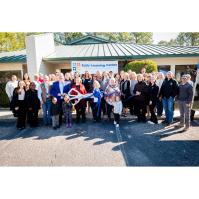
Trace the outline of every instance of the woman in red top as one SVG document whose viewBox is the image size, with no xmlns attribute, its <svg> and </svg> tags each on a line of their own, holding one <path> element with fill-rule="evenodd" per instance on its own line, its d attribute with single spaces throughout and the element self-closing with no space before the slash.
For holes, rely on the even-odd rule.
<svg viewBox="0 0 199 199">
<path fill-rule="evenodd" d="M 76 123 L 79 123 L 80 119 L 80 116 L 82 116 L 82 121 L 83 123 L 86 122 L 86 114 L 85 116 L 86 108 L 86 99 L 82 99 L 75 105 L 76 113 Z M 75 82 L 73 86 L 71 87 L 74 89 L 78 91 L 82 94 L 86 94 L 87 93 L 85 88 L 81 81 L 80 77 L 76 77 L 75 80 Z M 77 95 L 77 91 L 76 93 L 74 90 L 70 93 L 73 95 Z"/>
</svg>

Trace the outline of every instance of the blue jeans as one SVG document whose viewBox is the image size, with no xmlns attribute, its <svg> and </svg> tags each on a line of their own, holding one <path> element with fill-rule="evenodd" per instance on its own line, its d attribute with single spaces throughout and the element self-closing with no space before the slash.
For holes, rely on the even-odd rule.
<svg viewBox="0 0 199 199">
<path fill-rule="evenodd" d="M 174 98 L 171 97 L 169 98 L 164 97 L 163 100 L 163 106 L 165 111 L 165 115 L 166 117 L 165 122 L 170 123 L 172 123 L 173 119 L 173 113 L 174 109 L 173 111 L 174 105 Z"/>
<path fill-rule="evenodd" d="M 50 113 L 51 103 L 50 99 L 47 99 L 45 103 L 42 104 L 43 116 L 43 121 L 45 125 L 51 124 L 51 118 Z"/>
</svg>

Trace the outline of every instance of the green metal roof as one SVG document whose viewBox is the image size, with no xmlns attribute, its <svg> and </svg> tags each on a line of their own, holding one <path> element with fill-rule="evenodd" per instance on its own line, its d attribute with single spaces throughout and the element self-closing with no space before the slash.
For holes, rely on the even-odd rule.
<svg viewBox="0 0 199 199">
<path fill-rule="evenodd" d="M 109 43 L 110 41 L 104 38 L 95 36 L 89 34 L 81 37 L 82 38 L 75 39 L 69 42 L 67 42 L 64 34 L 65 33 L 57 32 L 55 33 L 54 34 L 54 39 L 56 43 L 64 45 L 77 45 L 92 44 L 96 44 Z"/>
<path fill-rule="evenodd" d="M 22 63 L 26 63 L 26 51 L 24 50 L 20 50 L 22 51 L 5 52 L 0 53 L 0 63 L 14 63 L 18 62 Z"/>
<path fill-rule="evenodd" d="M 127 43 L 103 43 L 101 44 L 93 44 L 79 45 L 75 45 L 57 46 L 55 53 L 47 57 L 43 58 L 44 61 L 50 61 L 73 60 L 119 60 L 140 59 L 154 58 L 171 57 L 188 57 L 199 56 L 199 47 L 193 47 L 173 46 L 151 45 L 146 45 Z"/>
<path fill-rule="evenodd" d="M 157 58 L 180 57 L 199 57 L 199 47 L 195 47 L 173 46 L 151 45 L 145 45 L 129 43 L 98 43 L 94 44 L 69 45 L 55 46 L 55 52 L 48 56 L 43 58 L 44 61 L 53 61 L 76 60 L 122 60 L 143 59 Z M 26 50 L 21 51 L 9 52 L 0 53 L 0 63 L 12 63 L 17 62 L 26 63 Z"/>
<path fill-rule="evenodd" d="M 90 35 L 87 35 L 83 37 L 72 41 L 68 44 L 71 45 L 76 45 L 91 44 L 97 44 L 108 43 L 111 41 L 102 38 Z"/>
</svg>

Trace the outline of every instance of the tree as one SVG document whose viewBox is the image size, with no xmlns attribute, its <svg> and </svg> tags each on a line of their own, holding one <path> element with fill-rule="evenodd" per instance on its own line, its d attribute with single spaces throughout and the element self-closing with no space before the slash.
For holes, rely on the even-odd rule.
<svg viewBox="0 0 199 199">
<path fill-rule="evenodd" d="M 119 32 L 117 35 L 117 40 L 121 42 L 132 42 L 133 41 L 133 37 L 131 33 L 129 32 Z"/>
<path fill-rule="evenodd" d="M 66 32 L 64 33 L 65 39 L 67 43 L 72 41 L 72 40 L 80 38 L 85 35 L 81 32 Z"/>
<path fill-rule="evenodd" d="M 0 52 L 5 51 L 11 51 L 20 50 L 25 48 L 25 37 L 29 35 L 42 34 L 38 32 L 23 33 L 25 32 L 1 32 L 0 35 Z"/>
<path fill-rule="evenodd" d="M 131 34 L 133 38 L 133 41 L 138 44 L 152 44 L 153 40 L 152 41 L 153 35 L 153 33 L 151 32 L 132 32 Z"/>
<path fill-rule="evenodd" d="M 0 34 L 0 51 L 12 51 L 22 49 L 26 48 L 25 47 L 25 33 L 17 32 L 19 33 L 15 32 L 3 32 L 1 33 Z"/>
<path fill-rule="evenodd" d="M 123 42 L 132 42 L 140 44 L 150 44 L 154 41 L 152 39 L 153 33 L 149 32 L 95 32 L 91 33 L 92 32 L 88 33 L 94 36 L 104 37 L 110 41 Z"/>
<path fill-rule="evenodd" d="M 68 43 L 75 39 L 78 39 L 87 34 L 92 34 L 90 35 L 102 37 L 108 39 L 111 43 L 111 41 L 116 42 L 132 42 L 140 44 L 151 44 L 152 42 L 152 33 L 150 32 L 86 32 L 88 33 L 82 32 L 67 32 L 63 33 L 60 33 L 65 41 L 65 43 Z M 31 35 L 35 35 L 43 33 L 44 32 L 29 32 L 25 33 L 21 32 L 4 32 L 0 33 L 0 51 L 9 51 L 20 50 L 25 48 L 25 37 Z"/>
<path fill-rule="evenodd" d="M 199 44 L 199 32 L 182 32 L 180 33 L 179 33 L 176 40 L 178 44 L 178 45 L 189 46 L 198 46 Z"/>
<path fill-rule="evenodd" d="M 178 45 L 176 39 L 170 39 L 170 41 L 166 41 L 162 40 L 158 42 L 158 45 L 170 46 L 174 46 Z"/>
</svg>

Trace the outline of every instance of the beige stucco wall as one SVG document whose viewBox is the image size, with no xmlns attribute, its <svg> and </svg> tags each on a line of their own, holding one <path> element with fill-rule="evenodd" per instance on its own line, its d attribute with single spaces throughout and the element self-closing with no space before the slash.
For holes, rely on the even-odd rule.
<svg viewBox="0 0 199 199">
<path fill-rule="evenodd" d="M 158 66 L 165 65 L 169 65 L 171 66 L 171 70 L 174 74 L 175 72 L 175 65 L 197 65 L 195 64 L 199 63 L 199 57 L 179 57 L 177 58 L 155 58 L 151 59 L 154 60 L 157 64 Z"/>
<path fill-rule="evenodd" d="M 62 63 L 63 62 L 48 63 L 47 62 L 45 63 L 46 71 L 48 74 L 55 73 L 56 68 L 57 69 L 61 69 L 59 70 L 64 69 L 69 69 L 70 71 L 71 67 L 71 62 L 69 61 L 65 61 Z"/>
<path fill-rule="evenodd" d="M 197 64 L 199 61 L 199 57 L 180 57 L 178 58 L 153 58 L 152 60 L 156 61 L 158 65 L 184 65 L 188 64 L 186 65 Z"/>
<path fill-rule="evenodd" d="M 17 70 L 21 70 L 22 72 L 22 63 L 0 63 L 0 71 L 8 71 Z"/>
<path fill-rule="evenodd" d="M 154 58 L 150 59 L 156 61 L 159 66 L 164 65 L 170 65 L 171 67 L 171 71 L 172 69 L 174 73 L 175 71 L 175 65 L 190 65 L 199 63 L 199 57 L 180 57 L 178 58 Z M 54 73 L 56 69 L 70 69 L 71 67 L 70 61 L 65 61 L 63 62 L 55 62 L 51 63 L 45 62 L 44 65 L 46 74 Z M 19 70 L 23 71 L 22 63 L 0 63 L 0 71 Z"/>
<path fill-rule="evenodd" d="M 158 66 L 165 65 L 169 65 L 171 66 L 171 70 L 175 75 L 175 66 L 178 65 L 197 65 L 199 62 L 199 57 L 181 57 L 177 58 L 155 58 L 151 60 L 157 61 L 156 62 Z M 197 82 L 199 82 L 199 78 L 198 77 Z"/>
</svg>

